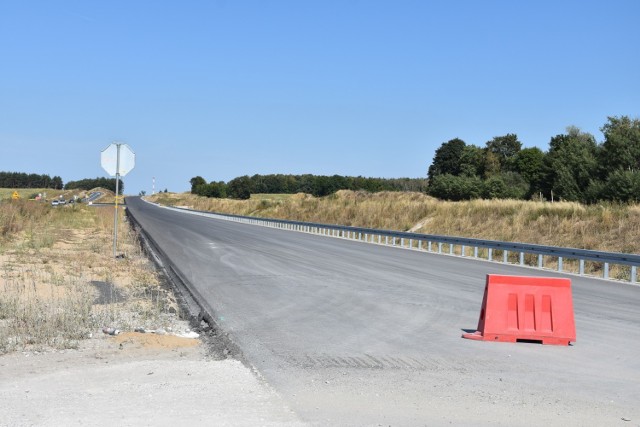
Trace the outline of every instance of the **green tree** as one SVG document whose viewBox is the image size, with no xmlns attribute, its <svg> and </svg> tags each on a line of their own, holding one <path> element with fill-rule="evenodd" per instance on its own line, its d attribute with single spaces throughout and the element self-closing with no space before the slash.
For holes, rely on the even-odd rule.
<svg viewBox="0 0 640 427">
<path fill-rule="evenodd" d="M 631 170 L 631 171 L 640 170 L 640 120 L 624 116 L 620 117 L 608 117 L 608 122 L 601 129 L 605 138 L 602 148 L 600 163 L 601 175 L 604 178 L 616 169 Z"/>
<path fill-rule="evenodd" d="M 637 202 L 640 198 L 640 171 L 634 171 L 618 169 L 611 173 L 607 179 L 604 187 L 605 189 L 601 195 L 602 198 L 619 202 Z"/>
<path fill-rule="evenodd" d="M 196 194 L 198 194 L 195 189 L 200 186 L 205 185 L 207 184 L 206 180 L 200 176 L 196 176 L 196 177 L 191 178 L 190 182 L 191 186 L 191 193 Z"/>
<path fill-rule="evenodd" d="M 221 181 L 219 182 L 213 182 L 206 184 L 200 188 L 200 192 L 198 194 L 208 197 L 217 198 L 226 198 L 226 184 Z"/>
<path fill-rule="evenodd" d="M 551 138 L 549 151 L 544 160 L 545 167 L 544 188 L 545 194 L 550 197 L 552 191 L 554 197 L 572 201 L 584 201 L 586 197 L 586 190 L 597 173 L 598 165 L 597 161 L 599 148 L 592 134 L 581 132 L 577 127 L 569 127 L 566 134 L 562 134 Z"/>
<path fill-rule="evenodd" d="M 460 157 L 459 174 L 463 176 L 471 177 L 476 176 L 482 176 L 484 172 L 484 150 L 478 146 L 472 145 L 466 145 L 463 149 L 462 153 Z"/>
<path fill-rule="evenodd" d="M 486 149 L 484 151 L 483 177 L 487 179 L 493 176 L 499 175 L 501 171 L 500 159 L 497 154 Z"/>
<path fill-rule="evenodd" d="M 252 193 L 252 181 L 247 175 L 235 178 L 227 183 L 227 195 L 232 198 L 239 199 L 249 199 Z"/>
<path fill-rule="evenodd" d="M 501 171 L 508 171 L 513 170 L 513 160 L 520 150 L 522 145 L 516 134 L 508 134 L 503 136 L 495 136 L 492 140 L 487 142 L 486 145 L 487 151 L 494 154 L 499 160 Z"/>
<path fill-rule="evenodd" d="M 529 186 L 526 198 L 542 190 L 542 182 L 544 175 L 544 161 L 545 155 L 543 151 L 536 147 L 522 149 L 515 155 L 513 163 L 514 170 L 525 179 Z"/>
<path fill-rule="evenodd" d="M 431 179 L 439 175 L 445 174 L 458 175 L 460 174 L 461 158 L 466 145 L 464 141 L 458 138 L 455 138 L 444 143 L 436 150 L 433 161 L 428 170 L 428 177 Z"/>
<path fill-rule="evenodd" d="M 54 176 L 51 180 L 51 187 L 55 189 L 63 189 L 63 182 L 60 176 Z"/>
</svg>

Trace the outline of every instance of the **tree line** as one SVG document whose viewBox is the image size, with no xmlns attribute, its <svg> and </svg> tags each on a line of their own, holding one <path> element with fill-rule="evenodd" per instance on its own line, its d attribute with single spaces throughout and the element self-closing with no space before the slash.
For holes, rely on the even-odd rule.
<svg viewBox="0 0 640 427">
<path fill-rule="evenodd" d="M 98 177 L 94 179 L 84 179 L 76 181 L 70 181 L 64 184 L 62 179 L 58 176 L 51 177 L 45 174 L 24 173 L 16 172 L 0 172 L 0 188 L 31 188 L 68 189 L 79 189 L 90 190 L 97 187 L 101 187 L 115 192 L 116 188 L 116 182 L 115 178 L 110 178 Z M 122 194 L 124 187 L 123 181 L 120 179 L 119 186 L 120 194 Z"/>
<path fill-rule="evenodd" d="M 466 144 L 463 140 L 456 138 L 443 143 L 436 151 L 432 164 L 428 168 L 428 193 L 438 198 L 450 200 L 463 200 L 479 198 L 498 198 L 562 200 L 592 203 L 602 200 L 627 202 L 640 200 L 640 120 L 623 116 L 609 118 L 601 129 L 605 140 L 598 144 L 594 136 L 575 127 L 568 127 L 565 133 L 551 137 L 547 152 L 536 147 L 524 149 L 516 134 L 509 134 L 495 137 L 482 147 Z"/>
<path fill-rule="evenodd" d="M 192 193 L 208 197 L 246 199 L 255 193 L 277 193 L 292 194 L 301 192 L 323 197 L 343 189 L 373 191 L 421 191 L 441 199 L 452 200 L 464 200 L 480 198 L 492 199 L 497 198 L 559 200 L 593 203 L 602 200 L 625 202 L 640 201 L 640 119 L 632 119 L 627 116 L 612 116 L 601 128 L 605 140 L 598 143 L 593 135 L 572 126 L 567 128 L 565 133 L 553 136 L 546 151 L 537 147 L 523 148 L 518 136 L 512 133 L 495 137 L 480 147 L 456 138 L 443 143 L 437 150 L 428 171 L 427 179 L 413 178 L 390 179 L 340 176 L 270 174 L 237 177 L 226 183 L 222 181 L 208 182 L 199 175 L 190 180 Z"/>
<path fill-rule="evenodd" d="M 97 177 L 93 179 L 88 179 L 90 178 L 75 181 L 71 181 L 67 182 L 64 188 L 69 190 L 70 189 L 77 189 L 90 190 L 99 187 L 109 190 L 115 193 L 116 191 L 116 178 Z M 124 184 L 122 180 L 119 180 L 118 191 L 119 189 L 119 194 L 123 194 Z"/>
<path fill-rule="evenodd" d="M 38 188 L 63 189 L 63 182 L 60 176 L 51 177 L 45 174 L 37 174 L 31 173 L 31 174 L 16 172 L 0 172 L 0 187 L 5 188 Z"/>
<path fill-rule="evenodd" d="M 328 195 L 340 190 L 363 190 L 371 192 L 390 191 L 418 191 L 423 192 L 427 190 L 427 179 L 405 178 L 397 178 L 393 179 L 357 177 L 335 175 L 331 176 L 304 174 L 305 175 L 291 175 L 279 174 L 261 175 L 257 174 L 252 176 L 243 176 L 235 178 L 226 183 L 222 181 L 208 183 L 205 179 L 200 176 L 193 177 L 190 181 L 191 187 L 191 193 L 206 197 L 248 199 L 251 194 L 261 193 L 274 194 L 284 194 L 307 193 L 318 197 Z"/>
</svg>

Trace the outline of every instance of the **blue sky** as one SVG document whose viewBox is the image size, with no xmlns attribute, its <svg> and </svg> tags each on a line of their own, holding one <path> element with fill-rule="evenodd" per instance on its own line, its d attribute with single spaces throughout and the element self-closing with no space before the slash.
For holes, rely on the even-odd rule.
<svg viewBox="0 0 640 427">
<path fill-rule="evenodd" d="M 0 1 L 0 170 L 59 175 L 66 181 L 106 175 L 100 166 L 100 151 L 115 140 L 129 144 L 136 153 L 136 167 L 124 179 L 127 193 L 151 192 L 152 176 L 160 189 L 188 191 L 190 178 L 199 174 L 210 182 L 259 173 L 302 173 L 400 177 L 423 177 L 440 143 L 456 137 L 480 146 L 495 136 L 515 132 L 524 145 L 547 149 L 549 139 L 572 124 L 603 139 L 599 129 L 610 115 L 640 117 L 640 1 L 414 1 L 314 0 L 126 1 Z"/>
</svg>

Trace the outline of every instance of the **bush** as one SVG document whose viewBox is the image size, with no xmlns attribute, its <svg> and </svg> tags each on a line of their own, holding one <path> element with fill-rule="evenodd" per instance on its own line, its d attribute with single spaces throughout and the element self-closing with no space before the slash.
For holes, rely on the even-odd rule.
<svg viewBox="0 0 640 427">
<path fill-rule="evenodd" d="M 507 172 L 502 174 L 494 176 L 484 181 L 482 194 L 483 198 L 490 199 L 524 199 L 529 191 L 529 184 L 520 174 L 513 172 Z"/>
<path fill-rule="evenodd" d="M 620 202 L 640 201 L 640 172 L 624 170 L 617 170 L 609 175 L 601 192 L 601 197 L 606 200 L 610 200 Z"/>
<path fill-rule="evenodd" d="M 456 176 L 449 174 L 444 174 L 436 176 L 430 180 L 429 189 L 429 194 L 438 198 L 456 201 L 474 199 L 480 198 L 482 194 L 482 182 L 479 177 Z"/>
</svg>

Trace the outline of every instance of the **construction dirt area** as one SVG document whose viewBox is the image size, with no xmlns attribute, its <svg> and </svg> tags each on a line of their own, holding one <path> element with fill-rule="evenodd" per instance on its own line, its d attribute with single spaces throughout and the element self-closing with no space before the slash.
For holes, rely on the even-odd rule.
<svg viewBox="0 0 640 427">
<path fill-rule="evenodd" d="M 104 426 L 108 425 L 137 426 L 215 425 L 220 426 L 296 426 L 303 425 L 282 400 L 257 374 L 238 361 L 211 354 L 201 340 L 168 335 L 128 332 L 113 336 L 99 332 L 92 338 L 82 341 L 78 349 L 20 352 L 0 356 L 0 426 Z"/>
<path fill-rule="evenodd" d="M 32 202 L 12 205 L 13 229 L 0 247 L 0 426 L 99 426 L 188 425 L 253 426 L 260 425 L 295 426 L 303 424 L 258 374 L 235 358 L 213 331 L 206 327 L 193 331 L 171 289 L 141 249 L 136 236 L 123 216 L 119 228 L 118 258 L 111 255 L 113 208 L 66 207 L 53 208 Z"/>
</svg>

